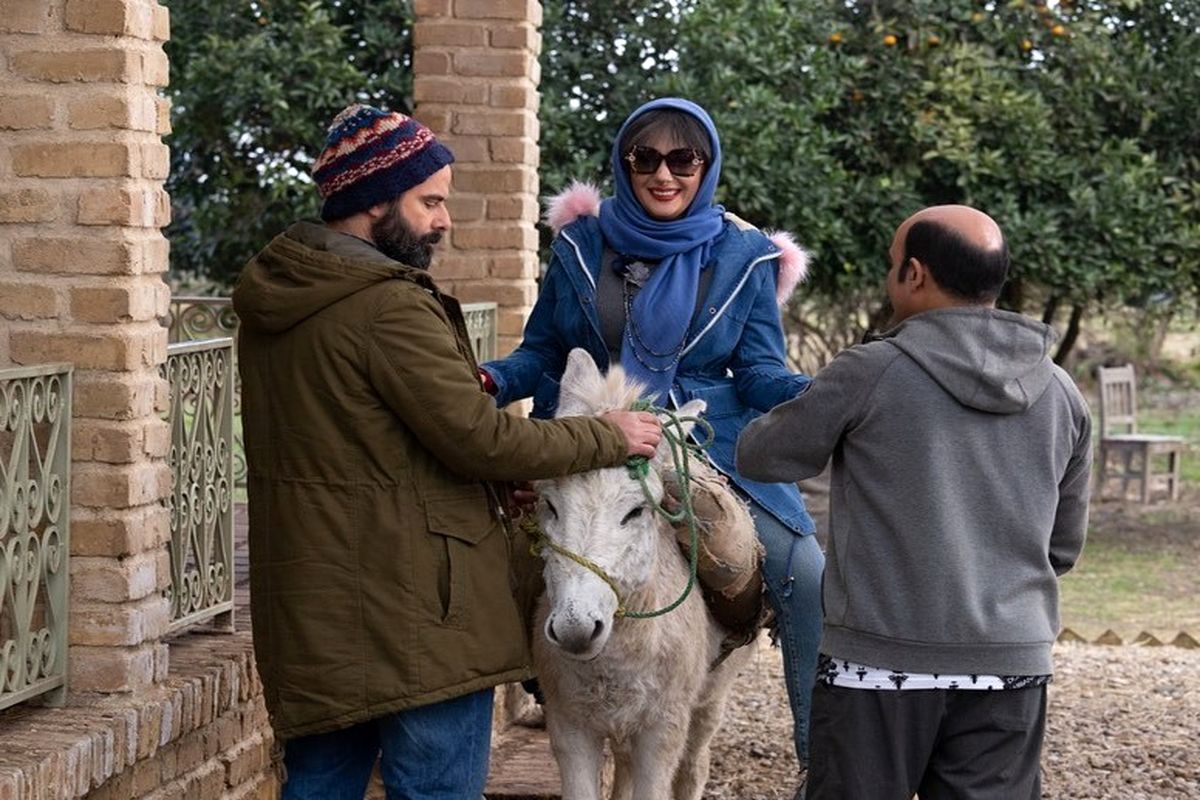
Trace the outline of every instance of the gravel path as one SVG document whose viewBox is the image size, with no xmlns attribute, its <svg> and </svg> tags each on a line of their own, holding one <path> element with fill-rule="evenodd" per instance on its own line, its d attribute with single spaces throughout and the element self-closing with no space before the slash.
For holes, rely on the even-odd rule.
<svg viewBox="0 0 1200 800">
<path fill-rule="evenodd" d="M 1200 797 L 1200 651 L 1166 647 L 1144 648 L 1130 646 L 1060 645 L 1055 648 L 1056 677 L 1050 688 L 1049 725 L 1043 756 L 1044 798 L 1082 800 L 1171 800 Z M 792 752 L 789 715 L 783 683 L 779 650 L 763 648 L 739 679 L 726 714 L 725 723 L 714 742 L 712 770 L 706 797 L 712 800 L 791 800 L 796 784 L 796 762 Z"/>
</svg>

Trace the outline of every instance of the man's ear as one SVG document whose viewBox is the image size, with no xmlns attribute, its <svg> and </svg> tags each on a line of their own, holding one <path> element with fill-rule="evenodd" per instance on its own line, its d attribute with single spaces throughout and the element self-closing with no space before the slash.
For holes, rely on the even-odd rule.
<svg viewBox="0 0 1200 800">
<path fill-rule="evenodd" d="M 925 287 L 929 278 L 927 267 L 918 259 L 911 256 L 908 260 L 908 269 L 905 276 L 904 283 L 909 290 L 914 290 L 921 289 Z"/>
<path fill-rule="evenodd" d="M 383 218 L 386 214 L 390 203 L 386 201 L 374 205 L 365 210 L 367 214 L 372 220 Z"/>
</svg>

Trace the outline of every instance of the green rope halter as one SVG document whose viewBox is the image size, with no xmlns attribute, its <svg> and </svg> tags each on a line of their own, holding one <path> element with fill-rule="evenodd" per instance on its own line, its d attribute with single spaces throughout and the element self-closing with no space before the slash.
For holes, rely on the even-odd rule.
<svg viewBox="0 0 1200 800">
<path fill-rule="evenodd" d="M 681 494 L 681 508 L 674 514 L 654 501 L 648 482 L 650 471 L 650 459 L 640 456 L 631 457 L 625 464 L 630 477 L 640 483 L 646 500 L 655 511 L 673 524 L 686 520 L 689 528 L 690 541 L 689 556 L 689 577 L 686 585 L 679 597 L 667 606 L 651 611 L 632 611 L 628 609 L 621 592 L 614 579 L 596 562 L 561 546 L 549 539 L 531 517 L 521 524 L 531 540 L 531 552 L 539 558 L 548 549 L 582 566 L 595 574 L 609 586 L 619 601 L 615 616 L 619 618 L 645 619 L 665 615 L 683 603 L 694 587 L 697 575 L 699 540 L 698 524 L 692 503 L 689 455 L 696 455 L 711 443 L 714 435 L 712 427 L 707 421 L 694 416 L 682 416 L 670 409 L 654 406 L 646 400 L 635 402 L 631 410 L 652 412 L 667 419 L 663 426 L 663 434 L 670 448 L 675 469 L 680 478 Z M 705 434 L 696 444 L 689 443 L 685 428 L 687 422 L 695 423 Z"/>
</svg>

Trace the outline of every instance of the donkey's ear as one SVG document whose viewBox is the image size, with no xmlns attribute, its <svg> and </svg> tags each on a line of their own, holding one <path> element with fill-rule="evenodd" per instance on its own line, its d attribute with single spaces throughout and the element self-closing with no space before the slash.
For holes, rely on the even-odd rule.
<svg viewBox="0 0 1200 800">
<path fill-rule="evenodd" d="M 596 399 L 602 395 L 603 379 L 594 361 L 588 352 L 580 347 L 570 350 L 560 384 L 558 408 L 555 417 L 586 415 L 594 413 Z"/>
<path fill-rule="evenodd" d="M 700 417 L 706 409 L 706 402 L 702 399 L 693 399 L 682 406 L 675 411 L 675 416 L 679 418 L 683 430 L 680 432 L 670 421 L 670 416 L 660 415 L 660 419 L 669 429 L 663 432 L 677 435 L 681 433 L 684 437 L 690 434 L 696 424 L 694 419 L 687 420 L 683 419 L 689 417 L 693 418 Z M 673 468 L 673 463 L 666 436 L 659 443 L 654 459 L 667 468 Z"/>
<path fill-rule="evenodd" d="M 565 369 L 561 381 L 562 385 L 580 386 L 595 382 L 600 376 L 599 370 L 589 353 L 584 348 L 574 348 L 569 352 Z"/>
</svg>

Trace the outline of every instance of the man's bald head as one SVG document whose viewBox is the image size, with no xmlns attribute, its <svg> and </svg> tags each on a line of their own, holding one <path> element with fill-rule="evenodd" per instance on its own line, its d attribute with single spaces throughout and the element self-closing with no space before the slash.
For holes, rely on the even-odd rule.
<svg viewBox="0 0 1200 800">
<path fill-rule="evenodd" d="M 938 224 L 957 233 L 967 242 L 973 246 L 986 250 L 995 250 L 1004 246 L 1004 237 L 997 223 L 988 215 L 974 208 L 963 205 L 939 205 L 925 208 L 912 215 L 901 226 L 901 230 L 919 221 L 926 221 Z"/>
<path fill-rule="evenodd" d="M 956 298 L 971 303 L 991 303 L 997 298 L 1007 276 L 1009 261 L 1007 245 L 1001 229 L 991 217 L 971 207 L 960 205 L 943 205 L 923 209 L 905 220 L 897 231 L 896 237 L 902 254 L 899 277 L 903 279 L 913 259 L 919 260 L 930 273 L 940 288 Z"/>
</svg>

